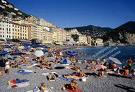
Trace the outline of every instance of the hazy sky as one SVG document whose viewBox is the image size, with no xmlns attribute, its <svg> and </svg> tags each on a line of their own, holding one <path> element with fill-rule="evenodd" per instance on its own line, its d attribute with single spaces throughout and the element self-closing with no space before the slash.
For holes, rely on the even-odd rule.
<svg viewBox="0 0 135 92">
<path fill-rule="evenodd" d="M 69 27 L 87 25 L 95 25 L 114 28 L 128 21 L 135 21 L 135 0 L 7 0 L 9 1 L 15 5 L 18 8 L 27 13 L 38 17 L 43 18 L 48 21 L 60 27 Z"/>
</svg>

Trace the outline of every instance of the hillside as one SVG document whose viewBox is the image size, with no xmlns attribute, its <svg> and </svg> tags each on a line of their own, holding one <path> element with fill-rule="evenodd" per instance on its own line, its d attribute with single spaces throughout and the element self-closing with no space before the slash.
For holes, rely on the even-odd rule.
<svg viewBox="0 0 135 92">
<path fill-rule="evenodd" d="M 107 40 L 110 38 L 114 40 L 112 41 L 116 41 L 120 40 L 122 42 L 126 42 L 127 37 L 126 36 L 127 33 L 134 34 L 135 34 L 135 21 L 130 21 L 126 23 L 121 25 L 121 26 L 118 27 L 114 29 L 115 30 L 108 33 L 104 36 L 104 39 Z"/>
<path fill-rule="evenodd" d="M 86 26 L 78 27 L 69 28 L 65 28 L 66 31 L 67 29 L 67 31 L 72 29 L 76 29 L 82 34 L 86 35 L 90 35 L 92 37 L 103 37 L 103 36 L 107 34 L 105 33 L 107 33 L 113 30 L 113 29 L 106 27 L 102 27 L 90 25 Z"/>
<path fill-rule="evenodd" d="M 135 21 L 130 21 L 114 29 L 117 31 L 120 32 L 135 33 Z"/>
<path fill-rule="evenodd" d="M 19 17 L 24 18 L 29 17 L 27 16 L 31 16 L 27 14 L 17 8 L 12 4 L 6 0 L 0 0 L 0 14 L 6 16 L 11 16 L 11 14 L 13 18 Z"/>
</svg>

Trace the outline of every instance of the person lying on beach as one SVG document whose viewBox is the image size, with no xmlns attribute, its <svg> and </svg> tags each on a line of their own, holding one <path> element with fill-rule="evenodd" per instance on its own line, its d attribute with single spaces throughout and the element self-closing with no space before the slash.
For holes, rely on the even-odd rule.
<svg viewBox="0 0 135 92">
<path fill-rule="evenodd" d="M 51 81 L 55 81 L 58 76 L 56 73 L 49 73 L 49 75 L 47 77 L 48 80 Z"/>
<path fill-rule="evenodd" d="M 17 61 L 15 61 L 11 63 L 11 68 L 18 68 L 18 64 Z"/>
<path fill-rule="evenodd" d="M 82 77 L 86 77 L 86 74 L 82 71 L 78 72 L 75 72 L 71 74 L 64 75 L 65 78 L 69 78 L 78 79 L 82 79 Z"/>
<path fill-rule="evenodd" d="M 76 80 L 72 80 L 70 84 L 65 84 L 62 88 L 62 90 L 67 90 L 67 92 L 83 92 L 79 87 L 77 81 Z"/>
<path fill-rule="evenodd" d="M 71 66 L 70 70 L 71 68 L 71 70 L 80 71 L 80 67 L 76 66 Z"/>
<path fill-rule="evenodd" d="M 42 69 L 46 69 L 44 68 L 49 69 L 51 70 L 52 68 L 52 64 L 50 62 L 46 62 L 42 61 L 40 63 L 40 68 Z"/>
</svg>

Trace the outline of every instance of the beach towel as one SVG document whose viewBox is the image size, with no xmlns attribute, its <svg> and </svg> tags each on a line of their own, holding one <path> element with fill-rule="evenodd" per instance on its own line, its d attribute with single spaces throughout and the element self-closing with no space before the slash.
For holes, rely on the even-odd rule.
<svg viewBox="0 0 135 92">
<path fill-rule="evenodd" d="M 24 74 L 22 75 L 26 74 L 30 74 L 34 71 L 30 70 L 22 69 L 23 70 L 18 70 L 17 73 L 20 74 Z"/>
<path fill-rule="evenodd" d="M 29 85 L 30 85 L 29 82 L 29 80 L 25 79 L 19 80 L 21 79 L 12 79 L 14 80 L 9 80 L 8 82 L 9 86 L 13 88 L 20 87 L 25 87 Z"/>
<path fill-rule="evenodd" d="M 58 77 L 59 79 L 69 82 L 70 84 L 73 79 L 71 78 L 66 78 L 62 75 Z"/>
<path fill-rule="evenodd" d="M 68 88 L 67 92 L 84 92 L 79 88 L 74 89 L 76 90 L 69 90 Z"/>
</svg>

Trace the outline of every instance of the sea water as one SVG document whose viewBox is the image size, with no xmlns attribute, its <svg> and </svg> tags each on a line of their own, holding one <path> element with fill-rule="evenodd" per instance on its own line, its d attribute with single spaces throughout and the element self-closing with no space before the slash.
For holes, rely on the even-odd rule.
<svg viewBox="0 0 135 92">
<path fill-rule="evenodd" d="M 120 60 L 123 64 L 126 63 L 129 58 L 133 58 L 132 59 L 135 63 L 135 46 L 113 46 L 109 47 L 95 47 L 79 48 L 78 48 L 74 50 L 78 52 L 78 59 L 83 60 L 91 60 L 95 59 L 93 60 L 99 60 L 97 59 L 101 60 L 106 59 L 107 61 L 109 57 L 114 57 Z"/>
</svg>

